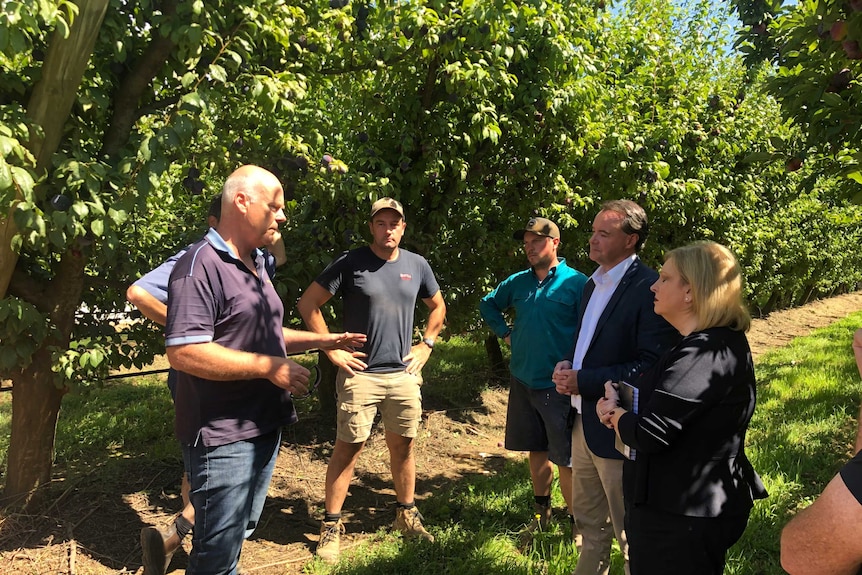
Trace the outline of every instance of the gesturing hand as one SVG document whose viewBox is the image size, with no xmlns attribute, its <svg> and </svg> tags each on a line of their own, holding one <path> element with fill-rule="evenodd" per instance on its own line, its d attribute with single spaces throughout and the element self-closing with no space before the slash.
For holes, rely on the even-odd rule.
<svg viewBox="0 0 862 575">
<path fill-rule="evenodd" d="M 367 340 L 367 336 L 364 334 L 348 332 L 342 333 L 321 335 L 322 339 L 320 348 L 324 350 L 335 350 L 337 349 L 351 352 L 355 351 L 355 348 L 363 347 Z"/>
</svg>

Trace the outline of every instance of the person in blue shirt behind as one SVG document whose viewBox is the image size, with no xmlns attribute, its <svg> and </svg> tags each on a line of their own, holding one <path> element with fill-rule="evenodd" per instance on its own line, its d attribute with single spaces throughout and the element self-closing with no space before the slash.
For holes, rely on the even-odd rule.
<svg viewBox="0 0 862 575">
<path fill-rule="evenodd" d="M 560 234 L 558 226 L 548 219 L 536 217 L 529 220 L 525 228 L 514 232 L 513 239 L 522 240 L 530 268 L 513 274 L 482 299 L 479 307 L 481 315 L 493 332 L 511 346 L 510 372 L 511 378 L 504 446 L 510 451 L 529 451 L 529 463 L 534 496 L 535 517 L 520 534 L 521 545 L 527 545 L 536 531 L 545 529 L 552 516 L 551 492 L 554 475 L 553 464 L 558 466 L 560 488 L 571 518 L 572 481 L 571 456 L 571 435 L 568 424 L 570 398 L 557 392 L 551 377 L 558 359 L 570 353 L 577 332 L 580 301 L 587 278 L 584 274 L 568 266 L 564 258 L 558 257 Z M 514 310 L 514 322 L 510 328 L 505 315 L 506 310 Z"/>
</svg>

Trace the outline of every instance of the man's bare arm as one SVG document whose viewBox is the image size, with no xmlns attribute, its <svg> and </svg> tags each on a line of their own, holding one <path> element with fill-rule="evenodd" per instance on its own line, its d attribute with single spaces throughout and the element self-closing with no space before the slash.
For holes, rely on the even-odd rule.
<svg viewBox="0 0 862 575">
<path fill-rule="evenodd" d="M 305 351 L 311 349 L 333 350 L 335 349 L 352 350 L 357 347 L 362 347 L 367 339 L 367 335 L 347 332 L 335 334 L 329 333 L 321 333 L 283 328 L 286 348 L 289 353 Z"/>
<path fill-rule="evenodd" d="M 427 324 L 423 335 L 423 339 L 435 340 L 443 328 L 446 312 L 446 307 L 445 302 L 439 289 L 436 294 L 429 298 L 423 298 L 423 301 L 430 310 Z M 410 353 L 403 359 L 407 363 L 406 372 L 418 375 L 430 357 L 432 349 L 422 341 L 419 344 L 412 346 Z"/>
<path fill-rule="evenodd" d="M 857 433 L 855 445 L 855 452 L 858 453 L 862 448 L 862 407 L 860 407 L 860 411 L 857 417 Z"/>
<path fill-rule="evenodd" d="M 309 370 L 287 358 L 231 349 L 213 342 L 170 346 L 166 348 L 168 359 L 172 368 L 194 376 L 215 381 L 224 381 L 258 379 L 267 379 L 277 386 L 287 390 L 296 395 L 303 395 L 307 390 Z"/>
<path fill-rule="evenodd" d="M 126 295 L 126 299 L 131 303 L 146 317 L 152 321 L 162 326 L 166 325 L 167 313 L 167 306 L 141 287 L 136 285 L 131 285 L 127 290 Z"/>
<path fill-rule="evenodd" d="M 300 298 L 297 304 L 297 308 L 309 330 L 317 334 L 331 334 L 320 309 L 333 295 L 317 282 L 312 282 Z M 324 350 L 332 363 L 338 367 L 345 370 L 349 375 L 355 375 L 355 371 L 362 371 L 368 366 L 361 360 L 368 355 L 361 352 L 342 349 L 332 349 Z"/>
<path fill-rule="evenodd" d="M 852 346 L 857 366 L 861 377 L 862 375 L 862 329 L 858 329 L 854 334 L 854 337 Z M 862 407 L 860 407 L 860 411 L 857 420 L 857 434 L 855 444 L 855 451 L 858 452 L 862 449 Z"/>
<path fill-rule="evenodd" d="M 850 492 L 840 476 L 836 475 L 815 502 L 797 514 L 784 528 L 781 535 L 781 565 L 791 575 L 856 575 L 862 562 L 862 539 L 858 535 L 858 526 L 862 525 L 862 506 Z"/>
</svg>

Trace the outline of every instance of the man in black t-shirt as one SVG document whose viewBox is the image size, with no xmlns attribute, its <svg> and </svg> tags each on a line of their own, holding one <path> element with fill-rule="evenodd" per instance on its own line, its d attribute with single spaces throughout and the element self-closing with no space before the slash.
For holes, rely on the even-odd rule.
<svg viewBox="0 0 862 575">
<path fill-rule="evenodd" d="M 337 560 L 343 528 L 341 513 L 358 456 L 370 434 L 378 409 L 382 416 L 398 506 L 394 527 L 406 535 L 433 541 L 433 537 L 425 530 L 414 501 L 415 485 L 415 464 L 413 446 L 421 418 L 421 370 L 428 359 L 445 318 L 445 304 L 433 273 L 425 258 L 398 247 L 406 227 L 402 204 L 392 198 L 382 198 L 372 205 L 369 225 L 373 239 L 370 245 L 343 253 L 331 263 L 305 291 L 297 306 L 308 328 L 317 333 L 330 332 L 319 309 L 339 291 L 344 301 L 343 327 L 367 334 L 367 341 L 361 351 L 330 350 L 325 353 L 339 369 L 337 380 L 337 436 L 326 474 L 325 515 L 316 554 L 329 563 Z M 417 296 L 431 310 L 422 341 L 412 345 L 413 322 Z"/>
</svg>

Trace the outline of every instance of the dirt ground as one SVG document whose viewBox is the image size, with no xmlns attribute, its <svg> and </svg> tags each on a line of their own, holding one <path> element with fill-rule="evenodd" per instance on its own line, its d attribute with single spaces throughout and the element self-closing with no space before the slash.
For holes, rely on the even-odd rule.
<svg viewBox="0 0 862 575">
<path fill-rule="evenodd" d="M 7 575 L 31 575 L 54 574 L 101 575 L 121 573 L 141 573 L 139 535 L 142 526 L 166 524 L 181 507 L 178 489 L 179 468 L 154 468 L 131 459 L 121 462 L 121 475 L 106 480 L 100 475 L 101 463 L 85 471 L 68 470 L 68 476 L 58 479 L 54 501 L 38 514 L 0 516 L 0 573 Z M 261 524 L 253 538 L 245 543 L 241 566 L 247 575 L 291 575 L 301 573 L 303 565 L 312 558 L 322 506 L 326 458 L 332 447 L 333 423 L 312 415 L 286 431 Z M 492 388 L 483 395 L 481 404 L 453 410 L 426 409 L 422 432 L 416 443 L 418 501 L 467 475 L 492 473 L 509 455 L 499 445 L 503 438 L 506 391 Z M 385 442 L 377 430 L 361 456 L 345 510 L 348 532 L 342 546 L 350 547 L 392 521 L 394 500 Z M 755 356 L 862 309 L 862 291 L 818 301 L 800 308 L 778 312 L 754 321 L 749 337 Z M 167 573 L 183 574 L 191 541 L 187 538 L 184 549 L 176 554 Z"/>
</svg>

